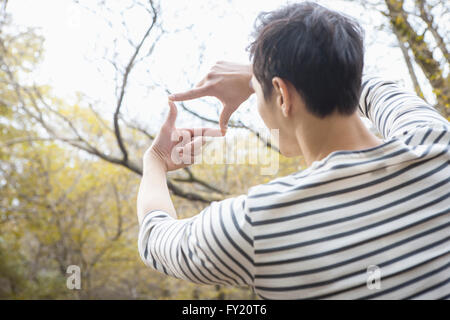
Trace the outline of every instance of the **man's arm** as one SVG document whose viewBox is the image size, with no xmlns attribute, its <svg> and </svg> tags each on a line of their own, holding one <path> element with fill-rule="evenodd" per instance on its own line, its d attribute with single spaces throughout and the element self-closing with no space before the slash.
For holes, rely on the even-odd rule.
<svg viewBox="0 0 450 320">
<path fill-rule="evenodd" d="M 175 219 L 177 218 L 176 211 L 171 200 L 166 179 L 166 170 L 162 162 L 152 153 L 147 153 L 144 159 L 145 164 L 144 165 L 143 174 L 140 185 L 137 198 L 137 211 L 139 224 L 141 225 L 145 215 L 153 210 L 161 210 L 165 212 Z"/>
<path fill-rule="evenodd" d="M 139 223 L 141 224 L 146 214 L 155 210 L 162 210 L 174 218 L 177 218 L 176 211 L 171 200 L 167 184 L 166 176 L 166 172 L 182 168 L 194 163 L 194 157 L 201 152 L 201 148 L 204 143 L 203 137 L 208 136 L 222 136 L 219 129 L 200 128 L 196 129 L 176 129 L 175 124 L 177 114 L 177 110 L 175 104 L 169 100 L 170 110 L 166 121 L 163 125 L 158 135 L 152 145 L 145 153 L 143 159 L 143 174 L 137 198 L 137 211 Z"/>
<path fill-rule="evenodd" d="M 213 203 L 199 214 L 189 219 L 177 219 L 176 212 L 170 197 L 166 181 L 166 172 L 184 167 L 194 162 L 194 156 L 201 151 L 204 136 L 221 136 L 220 129 L 175 129 L 176 108 L 173 102 L 169 102 L 170 110 L 168 117 L 151 147 L 146 151 L 143 161 L 143 175 L 137 199 L 137 208 L 140 227 L 138 245 L 140 255 L 145 264 L 165 274 L 203 284 L 250 285 L 253 281 L 253 244 L 250 219 L 247 214 L 246 195 Z M 181 141 L 176 137 L 184 137 Z M 194 137 L 194 133 L 200 136 Z"/>
<path fill-rule="evenodd" d="M 177 111 L 175 105 L 171 102 L 169 113 L 166 121 L 161 128 L 161 130 L 153 145 L 145 152 L 143 159 L 143 174 L 137 197 L 137 211 L 139 224 L 141 224 L 146 214 L 154 210 L 162 210 L 175 218 L 177 218 L 175 209 L 171 200 L 166 179 L 166 173 L 168 169 L 168 165 L 166 162 L 170 160 L 171 152 L 174 146 L 171 136 L 172 132 L 176 130 L 175 123 L 177 115 Z"/>
<path fill-rule="evenodd" d="M 407 91 L 392 81 L 386 81 L 377 77 L 364 77 L 362 91 L 360 99 L 359 110 L 360 113 L 370 119 L 373 124 L 385 139 L 396 137 L 404 140 L 408 144 L 416 144 L 433 143 L 435 137 L 429 133 L 425 138 L 413 139 L 413 132 L 418 131 L 430 132 L 433 128 L 437 136 L 439 131 L 448 131 L 449 122 L 443 117 L 430 105 L 413 93 Z"/>
<path fill-rule="evenodd" d="M 252 66 L 248 64 L 241 64 L 230 62 L 218 61 L 211 69 L 207 75 L 193 88 L 185 92 L 172 94 L 168 97 L 173 101 L 181 101 L 194 99 L 206 96 L 213 96 L 220 100 L 223 106 L 223 109 L 220 115 L 219 122 L 220 127 L 223 133 L 225 133 L 229 119 L 242 103 L 248 99 L 255 91 L 250 85 L 250 81 L 253 75 Z"/>
<path fill-rule="evenodd" d="M 187 219 L 174 219 L 163 211 L 154 211 L 146 215 L 142 222 L 139 233 L 138 246 L 141 258 L 146 265 L 167 275 L 201 284 L 244 285 L 253 285 L 253 240 L 250 221 L 246 204 L 246 195 L 217 202 L 214 202 L 197 215 Z"/>
</svg>

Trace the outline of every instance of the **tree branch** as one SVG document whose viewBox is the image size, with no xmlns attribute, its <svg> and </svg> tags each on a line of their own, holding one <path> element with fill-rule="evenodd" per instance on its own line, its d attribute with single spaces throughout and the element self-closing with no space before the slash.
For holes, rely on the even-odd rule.
<svg viewBox="0 0 450 320">
<path fill-rule="evenodd" d="M 428 28 L 428 29 L 432 34 L 438 46 L 445 58 L 448 64 L 450 64 L 450 56 L 449 51 L 448 51 L 444 40 L 438 32 L 437 28 L 434 24 L 433 22 L 433 18 L 430 14 L 428 9 L 426 8 L 424 0 L 416 0 L 416 5 L 418 8 L 420 13 L 420 17 L 426 24 Z"/>
<path fill-rule="evenodd" d="M 444 79 L 443 71 L 440 67 L 439 62 L 434 59 L 433 54 L 425 40 L 423 35 L 419 35 L 408 21 L 408 16 L 403 7 L 403 0 L 384 0 L 389 11 L 389 19 L 393 30 L 395 29 L 398 33 L 401 41 L 407 42 L 414 56 L 416 62 L 421 68 L 433 88 L 433 91 L 436 96 L 438 103 L 436 107 L 445 118 L 450 117 L 450 79 L 448 76 Z"/>
<path fill-rule="evenodd" d="M 135 60 L 138 55 L 140 51 L 142 46 L 148 37 L 155 24 L 157 20 L 157 14 L 152 1 L 150 1 L 151 7 L 152 5 L 154 15 L 153 16 L 152 22 L 139 43 L 135 48 L 134 52 L 129 61 L 125 69 L 119 95 L 117 102 L 116 109 L 113 117 L 114 129 L 118 145 L 123 155 L 123 162 L 126 163 L 128 162 L 128 153 L 122 138 L 119 122 L 119 116 L 123 101 L 128 81 L 129 75 L 134 65 Z"/>
<path fill-rule="evenodd" d="M 393 31 L 398 41 L 398 44 L 400 48 L 408 70 L 411 79 L 413 83 L 414 89 L 416 91 L 417 95 L 425 99 L 424 95 L 422 91 L 418 80 L 415 72 L 413 66 L 409 53 L 408 49 L 405 45 L 405 44 L 402 40 L 399 33 L 398 32 L 394 27 Z"/>
</svg>

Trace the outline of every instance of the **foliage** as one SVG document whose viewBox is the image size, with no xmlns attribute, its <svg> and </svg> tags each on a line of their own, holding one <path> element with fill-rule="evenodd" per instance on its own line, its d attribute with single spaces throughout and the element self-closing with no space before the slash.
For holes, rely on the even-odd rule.
<svg viewBox="0 0 450 320">
<path fill-rule="evenodd" d="M 121 108 L 126 95 L 127 80 L 136 65 L 151 54 L 160 34 L 153 36 L 153 42 L 148 41 L 150 35 L 159 30 L 159 9 L 151 0 L 145 10 L 150 14 L 142 38 L 130 42 L 132 54 L 123 66 L 114 61 L 117 73 L 117 102 L 111 119 L 107 119 L 87 100 L 80 94 L 77 101 L 70 104 L 52 94 L 51 87 L 34 84 L 30 76 L 42 58 L 43 37 L 35 30 L 16 27 L 2 10 L 4 1 L 0 3 L 0 299 L 246 299 L 256 299 L 255 295 L 248 289 L 216 286 L 200 286 L 164 276 L 144 266 L 138 255 L 136 242 L 138 229 L 135 208 L 136 196 L 141 170 L 140 161 L 143 151 L 153 139 L 156 130 L 143 127 L 127 119 Z M 169 175 L 168 181 L 178 213 L 182 217 L 194 216 L 212 200 L 235 196 L 247 192 L 249 187 L 272 180 L 272 176 L 260 174 L 263 165 L 253 165 L 247 156 L 241 164 L 200 164 L 186 170 L 180 170 Z M 395 34 L 425 73 L 436 92 L 438 101 L 448 101 L 448 75 L 443 85 L 444 63 L 434 61 L 430 43 L 425 42 L 423 34 L 415 31 L 416 23 L 406 24 L 411 17 L 404 9 L 402 1 L 380 1 Z M 299 170 L 305 165 L 296 159 L 282 157 L 273 148 L 270 154 L 279 156 L 279 169 L 276 175 L 283 176 Z M 82 290 L 70 290 L 66 288 L 67 268 L 70 264 L 81 266 Z M 238 134 L 241 141 L 246 141 L 257 136 L 253 128 L 239 121 L 230 125 L 230 133 Z M 258 144 L 246 149 L 260 151 L 270 144 L 262 138 Z M 207 123 L 217 122 L 202 115 L 196 115 Z M 241 148 L 235 144 L 230 150 L 231 154 Z M 212 150 L 220 150 L 221 144 L 211 145 Z M 445 44 L 437 42 L 442 50 L 446 50 Z M 184 112 L 194 113 L 182 104 Z M 433 23 L 427 30 L 433 30 Z"/>
</svg>

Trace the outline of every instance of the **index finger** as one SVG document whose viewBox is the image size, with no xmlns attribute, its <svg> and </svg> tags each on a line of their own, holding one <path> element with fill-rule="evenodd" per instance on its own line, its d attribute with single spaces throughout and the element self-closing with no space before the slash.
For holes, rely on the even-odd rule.
<svg viewBox="0 0 450 320">
<path fill-rule="evenodd" d="M 206 85 L 201 87 L 197 87 L 187 91 L 179 93 L 177 93 L 169 95 L 169 99 L 173 101 L 181 101 L 190 100 L 210 95 L 209 89 Z"/>
<path fill-rule="evenodd" d="M 190 132 L 191 136 L 197 137 L 198 136 L 217 137 L 222 137 L 223 135 L 221 129 L 211 128 L 183 128 L 179 130 L 185 130 Z"/>
</svg>

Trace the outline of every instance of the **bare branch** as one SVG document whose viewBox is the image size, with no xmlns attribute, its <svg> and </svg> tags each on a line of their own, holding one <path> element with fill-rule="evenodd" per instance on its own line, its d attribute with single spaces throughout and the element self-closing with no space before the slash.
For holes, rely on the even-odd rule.
<svg viewBox="0 0 450 320">
<path fill-rule="evenodd" d="M 156 9 L 154 11 L 152 22 L 139 43 L 135 48 L 134 52 L 129 61 L 124 71 L 122 83 L 113 119 L 114 125 L 114 129 L 118 145 L 123 155 L 123 161 L 125 164 L 128 160 L 128 153 L 122 138 L 120 129 L 119 120 L 120 109 L 121 109 L 128 81 L 129 75 L 134 65 L 136 57 L 137 57 L 140 51 L 142 46 L 149 36 L 157 20 Z M 154 2 L 150 1 L 152 7 L 153 9 L 153 3 Z"/>
<path fill-rule="evenodd" d="M 212 191 L 216 192 L 220 194 L 229 194 L 229 193 L 222 190 L 213 186 L 212 186 L 206 182 L 194 176 L 194 175 L 189 167 L 185 167 L 183 171 L 187 172 L 188 176 L 187 178 L 173 178 L 174 181 L 181 182 L 196 183 Z"/>
<path fill-rule="evenodd" d="M 153 141 L 155 138 L 156 137 L 138 124 L 137 123 L 125 120 L 121 115 L 120 119 L 124 122 L 126 126 L 143 134 L 151 141 Z"/>
<path fill-rule="evenodd" d="M 398 31 L 394 27 L 393 31 L 398 41 L 398 44 L 401 50 L 411 79 L 413 83 L 414 89 L 418 95 L 424 99 L 425 99 L 424 95 L 422 91 L 418 80 L 415 72 L 413 66 L 409 53 L 408 49 L 405 45 L 405 44 L 402 40 Z"/>
<path fill-rule="evenodd" d="M 450 64 L 450 55 L 444 40 L 438 32 L 437 28 L 434 23 L 433 18 L 428 9 L 426 5 L 424 0 L 416 0 L 416 5 L 418 8 L 420 13 L 420 17 L 426 24 L 428 29 L 431 33 L 435 39 L 438 46 L 445 58 L 448 64 Z"/>
<path fill-rule="evenodd" d="M 389 11 L 389 18 L 392 29 L 398 33 L 400 40 L 408 44 L 414 56 L 416 62 L 420 67 L 433 88 L 438 103 L 436 107 L 444 117 L 448 117 L 450 114 L 450 110 L 448 107 L 450 104 L 450 77 L 444 77 L 440 64 L 433 56 L 433 52 L 425 40 L 423 35 L 419 34 L 413 27 L 408 20 L 408 16 L 404 9 L 404 0 L 385 0 L 385 3 Z"/>
</svg>

